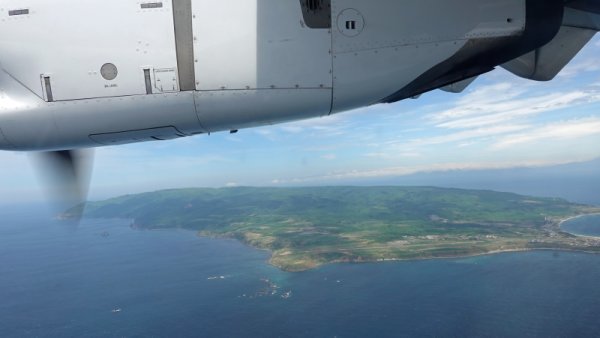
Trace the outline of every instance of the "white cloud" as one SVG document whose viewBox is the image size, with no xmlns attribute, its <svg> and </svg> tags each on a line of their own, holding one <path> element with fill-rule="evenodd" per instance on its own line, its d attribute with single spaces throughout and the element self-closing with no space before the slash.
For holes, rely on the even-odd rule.
<svg viewBox="0 0 600 338">
<path fill-rule="evenodd" d="M 292 178 L 290 179 L 276 179 L 270 183 L 279 185 L 298 184 L 304 184 L 324 182 L 328 184 L 335 184 L 335 181 L 345 180 L 405 176 L 420 173 L 427 173 L 451 171 L 462 170 L 480 170 L 503 169 L 530 167 L 539 167 L 571 163 L 574 161 L 563 160 L 531 160 L 529 161 L 523 161 L 516 164 L 512 161 L 484 162 L 463 162 L 437 163 L 422 165 L 391 167 L 369 170 L 355 170 L 334 172 L 320 176 Z"/>
<path fill-rule="evenodd" d="M 391 155 L 391 154 L 383 152 L 370 152 L 372 153 L 367 153 L 362 156 L 373 158 L 387 160 L 395 158 L 396 157 Z"/>
<path fill-rule="evenodd" d="M 488 138 L 499 135 L 510 133 L 527 129 L 531 127 L 530 125 L 522 124 L 516 124 L 514 125 L 500 125 L 496 126 L 462 131 L 449 134 L 418 139 L 414 139 L 404 143 L 397 143 L 397 145 L 404 147 L 406 146 L 411 147 L 417 147 L 444 144 L 475 139 Z"/>
<path fill-rule="evenodd" d="M 596 90 L 589 90 L 585 91 L 573 91 L 565 93 L 557 92 L 547 95 L 528 97 L 504 97 L 500 100 L 491 97 L 487 102 L 484 100 L 479 100 L 472 103 L 463 102 L 452 109 L 432 117 L 433 121 L 437 122 L 436 126 L 442 128 L 456 129 L 473 128 L 492 125 L 509 122 L 516 119 L 538 115 L 545 112 L 554 111 L 583 104 L 596 102 L 600 102 L 600 93 Z"/>
<path fill-rule="evenodd" d="M 418 158 L 423 156 L 421 153 L 413 151 L 403 151 L 399 152 L 395 151 L 392 151 L 388 152 L 377 152 L 367 153 L 362 156 L 376 159 L 385 160 L 393 160 L 403 158 Z"/>
<path fill-rule="evenodd" d="M 600 63 L 596 57 L 592 57 L 579 61 L 570 63 L 559 73 L 558 78 L 569 78 L 574 77 L 583 73 L 598 71 L 600 70 Z"/>
<path fill-rule="evenodd" d="M 463 142 L 458 145 L 458 147 L 462 148 L 469 147 L 477 143 L 478 142 Z"/>
<path fill-rule="evenodd" d="M 507 135 L 494 144 L 493 148 L 498 149 L 503 149 L 516 146 L 521 146 L 524 144 L 549 140 L 554 141 L 576 139 L 592 135 L 600 135 L 600 118 L 590 118 L 586 119 L 572 120 L 549 124 L 529 132 Z"/>
<path fill-rule="evenodd" d="M 454 107 L 430 115 L 429 119 L 435 122 L 439 122 L 476 115 L 483 113 L 489 113 L 491 108 L 495 112 L 502 107 L 495 108 L 498 105 L 518 97 L 527 91 L 523 88 L 514 86 L 507 82 L 495 84 L 481 87 L 469 93 L 458 99 Z"/>
<path fill-rule="evenodd" d="M 313 146 L 303 147 L 299 150 L 306 152 L 327 152 L 334 151 L 340 148 L 340 144 L 339 143 L 334 145 L 330 144 L 326 145 L 317 145 Z"/>
<path fill-rule="evenodd" d="M 254 132 L 258 134 L 263 136 L 270 135 L 273 133 L 272 130 L 268 129 L 264 127 L 259 128 L 255 129 L 254 128 Z"/>
<path fill-rule="evenodd" d="M 336 114 L 327 116 L 314 118 L 292 122 L 282 125 L 281 128 L 292 128 L 293 132 L 295 132 L 301 128 L 303 129 L 310 128 L 317 128 L 328 127 L 332 125 L 342 124 L 347 122 L 348 118 L 347 114 Z"/>
<path fill-rule="evenodd" d="M 278 142 L 279 140 L 278 134 L 274 131 L 272 127 L 260 127 L 251 131 L 254 132 L 254 133 L 271 142 Z"/>
<path fill-rule="evenodd" d="M 408 151 L 399 153 L 400 158 L 401 157 L 410 158 L 417 158 L 422 156 L 423 155 L 417 152 L 413 152 Z"/>
<path fill-rule="evenodd" d="M 227 183 L 226 183 L 225 187 L 238 187 L 239 185 L 238 183 L 234 182 L 229 182 Z"/>
<path fill-rule="evenodd" d="M 327 160 L 331 160 L 329 161 L 337 159 L 337 155 L 333 154 L 325 154 L 321 156 L 321 158 Z"/>
<path fill-rule="evenodd" d="M 283 131 L 294 134 L 300 133 L 304 131 L 304 128 L 300 126 L 296 125 L 291 125 L 287 126 L 282 126 L 280 129 Z"/>
<path fill-rule="evenodd" d="M 348 114 L 345 113 L 317 118 L 286 123 L 282 125 L 261 127 L 254 130 L 255 133 L 272 142 L 282 142 L 283 138 L 297 137 L 324 138 L 334 136 L 342 136 L 348 133 L 348 130 L 351 130 Z"/>
</svg>

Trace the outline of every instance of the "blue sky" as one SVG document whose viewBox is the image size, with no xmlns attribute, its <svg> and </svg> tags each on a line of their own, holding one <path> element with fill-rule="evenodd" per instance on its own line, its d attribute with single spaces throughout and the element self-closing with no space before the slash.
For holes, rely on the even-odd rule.
<svg viewBox="0 0 600 338">
<path fill-rule="evenodd" d="M 408 100 L 389 105 L 379 105 L 324 118 L 245 130 L 233 135 L 221 133 L 166 142 L 145 143 L 97 149 L 90 195 L 94 199 L 129 193 L 180 187 L 217 187 L 243 185 L 262 186 L 307 185 L 334 185 L 338 182 L 364 178 L 387 177 L 437 170 L 507 168 L 526 166 L 540 166 L 590 160 L 600 156 L 600 37 L 596 37 L 554 81 L 541 83 L 520 79 L 501 69 L 480 77 L 463 94 L 453 94 L 437 91 L 425 94 L 416 100 Z M 1 202 L 40 199 L 39 181 L 30 166 L 27 153 L 0 152 Z"/>
</svg>

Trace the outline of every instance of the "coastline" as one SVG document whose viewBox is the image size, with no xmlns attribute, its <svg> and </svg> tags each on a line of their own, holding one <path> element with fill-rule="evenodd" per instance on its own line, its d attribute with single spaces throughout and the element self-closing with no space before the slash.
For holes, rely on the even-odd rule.
<svg viewBox="0 0 600 338">
<path fill-rule="evenodd" d="M 600 252 L 596 251 L 581 249 L 569 248 L 553 247 L 527 248 L 529 247 L 494 250 L 478 253 L 459 255 L 438 256 L 418 258 L 399 258 L 367 259 L 334 260 L 322 263 L 318 262 L 313 266 L 307 267 L 303 269 L 289 269 L 284 266 L 279 265 L 273 262 L 274 258 L 276 259 L 276 253 L 272 250 L 268 248 L 263 248 L 254 246 L 250 243 L 240 240 L 244 244 L 252 248 L 268 251 L 272 255 L 268 262 L 270 265 L 287 272 L 298 272 L 307 271 L 331 264 L 363 264 L 383 262 L 405 262 L 431 260 L 445 260 L 487 256 L 509 253 L 540 251 L 553 251 L 581 253 L 600 255 Z M 563 231 L 562 224 L 570 220 L 588 216 L 600 216 L 600 212 L 593 213 L 581 214 L 554 221 L 554 225 L 557 226 L 558 230 L 583 239 L 600 240 L 600 236 L 589 236 L 572 233 L 567 231 Z M 218 238 L 220 236 L 212 236 Z"/>
<path fill-rule="evenodd" d="M 592 216 L 600 216 L 600 213 L 591 213 L 589 214 L 582 214 L 574 216 L 571 216 L 567 218 L 559 220 L 558 223 L 559 228 L 561 227 L 563 223 L 571 220 L 583 217 Z"/>
<path fill-rule="evenodd" d="M 600 213 L 592 213 L 588 214 L 583 214 L 575 216 L 560 220 L 557 225 L 560 231 L 579 237 L 583 238 L 592 239 L 600 239 L 600 235 L 598 236 L 589 235 L 581 234 L 565 230 L 563 227 L 563 223 L 580 218 L 584 217 L 595 216 L 600 216 Z"/>
<path fill-rule="evenodd" d="M 532 247 L 512 248 L 502 249 L 470 254 L 441 256 L 406 258 L 361 259 L 340 259 L 323 262 L 317 262 L 313 265 L 296 269 L 292 269 L 274 262 L 277 258 L 276 252 L 269 248 L 259 247 L 255 246 L 250 243 L 232 237 L 224 236 L 207 236 L 199 234 L 200 236 L 218 239 L 234 239 L 253 249 L 269 252 L 270 256 L 268 260 L 268 264 L 285 272 L 302 272 L 320 268 L 320 267 L 332 264 L 365 264 L 374 263 L 397 262 L 410 262 L 434 260 L 445 260 L 460 259 L 511 253 L 521 253 L 539 251 L 552 251 L 591 254 L 596 255 L 600 255 L 599 251 L 572 248 L 552 247 Z M 574 235 L 574 236 L 596 240 L 600 240 L 600 237 L 595 237 Z M 576 217 L 585 216 L 584 214 Z"/>
<path fill-rule="evenodd" d="M 512 253 L 522 253 L 540 251 L 551 251 L 577 253 L 596 255 L 600 256 L 600 252 L 583 250 L 560 248 L 522 248 L 518 249 L 494 250 L 489 252 L 463 255 L 433 257 L 415 258 L 391 258 L 372 260 L 336 260 L 329 262 L 323 263 L 304 269 L 291 270 L 273 263 L 269 258 L 268 264 L 285 272 L 291 272 L 291 273 L 308 271 L 332 264 L 367 264 L 393 262 L 412 262 L 438 260 L 445 260 L 462 259 L 478 257 L 489 256 Z M 272 250 L 259 248 L 248 245 L 250 247 L 254 249 L 264 250 L 268 251 L 272 254 Z M 593 237 L 597 239 L 599 237 Z"/>
<path fill-rule="evenodd" d="M 271 248 L 257 245 L 231 234 L 222 234 L 178 228 L 152 229 L 147 229 L 141 226 L 137 226 L 129 218 L 128 222 L 130 227 L 135 230 L 180 230 L 189 231 L 200 237 L 211 239 L 234 240 L 252 249 L 268 252 L 269 256 L 267 263 L 276 268 L 286 272 L 301 272 L 316 269 L 326 265 L 335 264 L 362 264 L 392 262 L 404 262 L 434 260 L 445 260 L 467 258 L 485 256 L 490 256 L 499 254 L 525 252 L 538 251 L 556 251 L 594 254 L 598 255 L 600 252 L 591 250 L 571 248 L 551 247 L 517 247 L 480 252 L 469 254 L 446 255 L 423 257 L 396 258 L 365 259 L 360 257 L 354 258 L 336 259 L 328 261 L 321 261 L 310 259 L 294 261 L 289 261 L 293 264 L 278 264 L 276 260 L 287 255 L 278 255 L 277 251 Z M 573 216 L 560 220 L 554 220 L 553 224 L 563 231 L 561 225 L 566 221 L 586 216 L 600 215 L 600 213 L 584 214 Z M 566 233 L 583 239 L 600 240 L 600 237 L 579 235 L 564 231 Z"/>
<path fill-rule="evenodd" d="M 308 271 L 332 264 L 365 264 L 374 263 L 397 262 L 425 261 L 430 260 L 445 260 L 486 256 L 508 253 L 539 251 L 554 251 L 577 252 L 594 254 L 598 254 L 598 252 L 553 248 L 514 248 L 510 249 L 494 250 L 486 252 L 461 255 L 454 255 L 433 257 L 411 258 L 403 258 L 365 259 L 335 260 L 324 262 L 317 262 L 313 265 L 298 269 L 291 269 L 273 262 L 277 259 L 277 255 L 275 251 L 269 248 L 255 246 L 250 243 L 233 236 L 223 235 L 219 235 L 212 233 L 208 234 L 197 230 L 196 235 L 203 238 L 226 240 L 235 240 L 252 249 L 268 252 L 270 256 L 266 263 L 285 272 L 301 272 Z"/>
</svg>

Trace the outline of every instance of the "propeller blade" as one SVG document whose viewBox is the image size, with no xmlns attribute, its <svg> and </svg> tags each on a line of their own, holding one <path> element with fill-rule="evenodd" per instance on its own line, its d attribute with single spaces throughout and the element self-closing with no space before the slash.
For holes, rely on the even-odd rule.
<svg viewBox="0 0 600 338">
<path fill-rule="evenodd" d="M 84 150 L 73 150 L 42 152 L 33 154 L 33 158 L 36 170 L 43 181 L 44 181 L 48 198 L 59 211 L 59 218 L 79 222 L 82 216 L 87 198 L 93 163 L 94 152 L 90 149 Z"/>
</svg>

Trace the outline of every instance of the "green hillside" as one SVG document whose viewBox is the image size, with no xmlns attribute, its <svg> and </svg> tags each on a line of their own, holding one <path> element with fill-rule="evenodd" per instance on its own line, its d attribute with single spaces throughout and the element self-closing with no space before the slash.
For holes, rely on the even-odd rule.
<svg viewBox="0 0 600 338">
<path fill-rule="evenodd" d="M 134 226 L 147 229 L 181 228 L 199 231 L 201 235 L 237 238 L 250 245 L 273 251 L 272 264 L 291 271 L 303 270 L 331 262 L 432 258 L 482 254 L 490 252 L 542 248 L 559 248 L 592 251 L 600 250 L 600 244 L 591 239 L 579 238 L 560 232 L 557 221 L 571 216 L 600 211 L 594 208 L 570 203 L 560 199 L 527 197 L 508 193 L 424 187 L 321 187 L 317 188 L 242 188 L 169 190 L 121 197 L 101 202 L 90 203 L 86 209 L 86 216 L 94 218 L 132 218 Z"/>
</svg>

